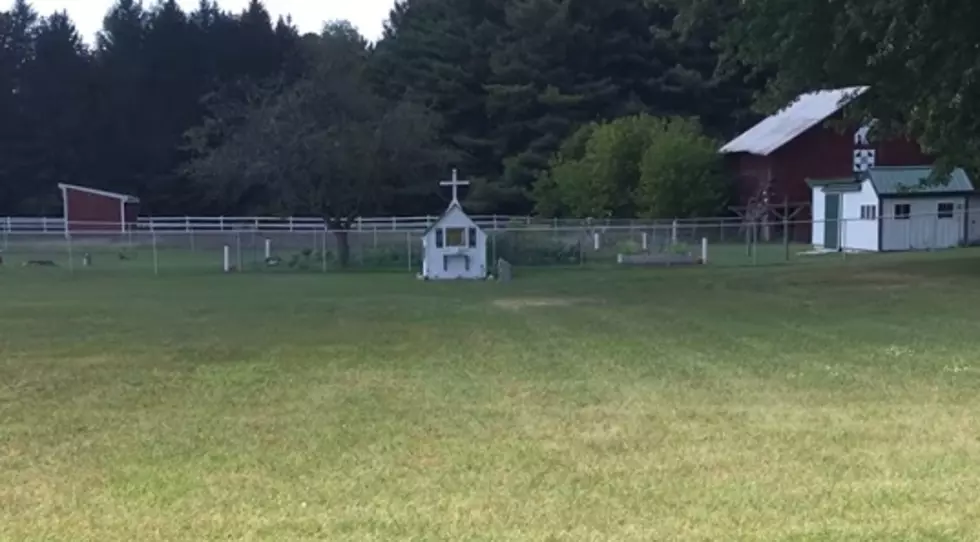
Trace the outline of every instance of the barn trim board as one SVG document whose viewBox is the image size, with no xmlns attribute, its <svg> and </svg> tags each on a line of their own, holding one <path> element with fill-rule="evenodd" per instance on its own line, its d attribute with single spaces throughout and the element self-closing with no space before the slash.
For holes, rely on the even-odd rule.
<svg viewBox="0 0 980 542">
<path fill-rule="evenodd" d="M 949 248 L 980 241 L 979 216 L 970 216 L 980 211 L 978 196 L 971 181 L 962 169 L 954 169 L 946 184 L 923 184 L 934 173 L 930 166 L 914 167 L 874 167 L 854 178 L 843 178 L 807 181 L 811 188 L 814 221 L 811 242 L 815 248 L 830 251 L 901 251 Z M 839 219 L 834 220 L 828 201 L 840 201 Z M 836 229 L 830 226 L 831 221 L 838 225 Z M 837 237 L 831 240 L 828 235 Z"/>
</svg>

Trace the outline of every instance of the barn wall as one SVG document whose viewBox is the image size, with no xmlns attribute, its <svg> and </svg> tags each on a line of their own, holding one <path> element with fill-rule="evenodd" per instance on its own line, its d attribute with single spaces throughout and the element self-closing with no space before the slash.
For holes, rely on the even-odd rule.
<svg viewBox="0 0 980 542">
<path fill-rule="evenodd" d="M 774 153 L 774 174 L 781 192 L 778 196 L 789 195 L 791 200 L 808 197 L 810 192 L 806 179 L 818 179 L 848 178 L 853 176 L 853 129 L 840 133 L 828 127 L 818 126 L 801 135 Z M 932 164 L 933 160 L 922 153 L 917 144 L 906 140 L 891 140 L 878 143 L 873 146 L 877 151 L 877 166 L 903 166 Z"/>
<path fill-rule="evenodd" d="M 882 250 L 889 251 L 920 250 L 956 247 L 964 241 L 964 231 L 966 198 L 962 196 L 943 196 L 917 198 L 886 198 L 882 200 Z M 954 218 L 939 219 L 938 212 L 938 203 L 954 203 Z M 911 209 L 911 217 L 907 219 L 895 219 L 895 206 L 908 203 Z"/>
<path fill-rule="evenodd" d="M 67 201 L 66 210 L 66 218 L 69 223 L 69 231 L 118 231 L 122 230 L 120 202 L 117 198 L 107 197 L 71 189 L 66 189 L 65 196 Z"/>
<path fill-rule="evenodd" d="M 138 223 L 139 204 L 135 203 L 127 203 L 125 207 L 125 220 L 126 224 L 130 225 Z"/>
<path fill-rule="evenodd" d="M 862 184 L 861 192 L 844 193 L 842 199 L 842 245 L 847 249 L 865 251 L 878 251 L 878 220 L 861 219 L 861 207 L 867 205 L 879 206 L 878 198 L 870 181 L 865 180 Z M 880 208 L 876 213 L 880 213 Z"/>
</svg>

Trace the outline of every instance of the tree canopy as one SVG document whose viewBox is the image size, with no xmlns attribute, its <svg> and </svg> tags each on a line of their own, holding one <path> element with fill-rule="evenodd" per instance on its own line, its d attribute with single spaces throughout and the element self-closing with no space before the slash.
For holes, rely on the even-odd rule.
<svg viewBox="0 0 980 542">
<path fill-rule="evenodd" d="M 349 25 L 332 22 L 323 33 L 302 36 L 289 20 L 273 20 L 260 0 L 251 0 L 241 12 L 231 13 L 212 0 L 202 0 L 188 12 L 176 1 L 115 0 L 94 43 L 85 43 L 66 13 L 40 14 L 25 0 L 17 0 L 0 13 L 0 214 L 57 214 L 60 210 L 56 183 L 67 182 L 138 195 L 146 214 L 245 214 L 265 212 L 349 215 L 349 210 L 325 209 L 287 192 L 299 184 L 263 176 L 294 142 L 338 143 L 347 151 L 289 155 L 288 174 L 319 185 L 338 205 L 358 193 L 371 192 L 369 200 L 358 199 L 358 211 L 385 214 L 436 213 L 445 200 L 417 183 L 426 175 L 433 186 L 447 171 L 432 171 L 428 157 L 415 165 L 412 153 L 437 154 L 447 170 L 455 166 L 475 182 L 466 203 L 471 210 L 507 214 L 533 211 L 535 184 L 565 140 L 583 126 L 638 114 L 699 118 L 706 135 L 727 138 L 752 120 L 751 100 L 766 78 L 744 78 L 746 71 L 718 71 L 722 52 L 716 45 L 735 12 L 714 17 L 711 23 L 683 29 L 674 23 L 683 11 L 666 3 L 641 0 L 406 0 L 396 4 L 381 39 L 371 44 Z M 390 163 L 367 153 L 370 145 L 390 151 L 399 136 L 425 142 Z M 249 165 L 242 184 L 228 185 L 215 181 L 246 153 L 269 160 Z M 357 177 L 344 185 L 323 181 L 327 166 Z M 333 81 L 339 62 L 346 63 L 345 76 Z"/>
<path fill-rule="evenodd" d="M 878 128 L 885 132 L 912 136 L 948 164 L 978 164 L 980 145 L 980 82 L 975 76 L 980 68 L 980 36 L 973 29 L 980 12 L 980 4 L 971 0 L 955 0 L 943 2 L 903 2 L 892 0 L 800 0 L 792 2 L 777 0 L 661 0 L 682 6 L 681 28 L 693 28 L 715 13 L 731 13 L 731 22 L 721 37 L 728 65 L 774 74 L 763 104 L 770 109 L 803 92 L 822 88 L 869 85 L 872 92 L 849 109 L 849 116 L 879 119 Z"/>
<path fill-rule="evenodd" d="M 701 216 L 718 216 L 726 199 L 726 180 L 723 176 L 717 142 L 704 135 L 699 122 L 681 117 L 658 118 L 644 114 L 616 119 L 607 123 L 595 123 L 582 127 L 564 142 L 550 164 L 550 168 L 539 176 L 534 188 L 538 212 L 548 216 L 560 215 L 581 218 L 605 218 L 627 216 L 640 216 L 652 218 L 685 218 Z"/>
</svg>

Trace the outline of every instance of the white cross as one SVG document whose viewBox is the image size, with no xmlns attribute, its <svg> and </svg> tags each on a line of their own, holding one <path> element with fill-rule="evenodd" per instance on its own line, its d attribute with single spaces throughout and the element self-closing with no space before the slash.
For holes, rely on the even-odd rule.
<svg viewBox="0 0 980 542">
<path fill-rule="evenodd" d="M 467 180 L 458 180 L 458 173 L 456 169 L 453 169 L 452 176 L 452 180 L 448 181 L 441 181 L 440 184 L 442 186 L 452 186 L 452 203 L 458 203 L 458 186 L 466 186 L 471 183 Z"/>
</svg>

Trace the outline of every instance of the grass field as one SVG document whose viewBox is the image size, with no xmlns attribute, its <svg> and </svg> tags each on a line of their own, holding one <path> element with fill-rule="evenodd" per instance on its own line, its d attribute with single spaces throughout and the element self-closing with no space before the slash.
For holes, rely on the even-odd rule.
<svg viewBox="0 0 980 542">
<path fill-rule="evenodd" d="M 0 270 L 0 540 L 129 541 L 219 540 L 806 541 L 979 540 L 980 528 L 980 251 L 959 251 L 933 255 L 865 257 L 826 265 L 646 270 L 519 270 L 513 283 L 432 284 L 414 281 L 408 273 L 221 275 L 78 274 L 23 268 Z"/>
</svg>

